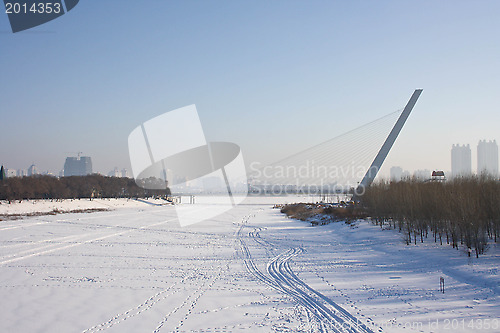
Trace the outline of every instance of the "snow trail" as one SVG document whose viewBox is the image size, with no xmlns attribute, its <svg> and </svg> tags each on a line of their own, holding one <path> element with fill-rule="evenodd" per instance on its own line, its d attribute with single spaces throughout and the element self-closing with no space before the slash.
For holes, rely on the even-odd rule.
<svg viewBox="0 0 500 333">
<path fill-rule="evenodd" d="M 262 282 L 279 291 L 293 298 L 297 303 L 301 305 L 319 321 L 319 331 L 324 332 L 372 333 L 374 332 L 352 315 L 330 299 L 312 288 L 297 277 L 290 267 L 290 261 L 296 256 L 304 252 L 303 247 L 294 247 L 272 258 L 267 264 L 267 270 L 268 276 L 261 272 L 258 268 L 245 241 L 245 237 L 251 239 L 257 244 L 270 250 L 274 248 L 272 243 L 262 239 L 257 229 L 248 232 L 248 236 L 244 235 L 243 231 L 247 226 L 248 221 L 251 217 L 250 216 L 243 219 L 237 232 L 237 236 L 240 241 L 242 258 L 248 271 L 255 277 Z"/>
</svg>

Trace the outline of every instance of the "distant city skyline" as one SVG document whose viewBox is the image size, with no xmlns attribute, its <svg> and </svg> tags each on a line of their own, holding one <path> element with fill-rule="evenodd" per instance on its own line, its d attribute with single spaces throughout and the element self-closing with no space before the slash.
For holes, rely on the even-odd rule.
<svg viewBox="0 0 500 333">
<path fill-rule="evenodd" d="M 405 179 L 409 179 L 411 178 L 419 180 L 424 181 L 431 179 L 432 175 L 432 171 L 428 169 L 423 169 L 415 170 L 411 172 L 402 168 L 398 166 L 392 166 L 390 169 L 390 173 L 389 180 L 394 181 L 400 181 Z"/>
<path fill-rule="evenodd" d="M 498 146 L 495 140 L 478 140 L 477 149 L 476 168 L 472 169 L 472 164 L 473 156 L 470 144 L 453 144 L 451 148 L 451 170 L 439 169 L 434 169 L 434 171 L 444 171 L 446 176 L 451 178 L 458 177 L 465 177 L 475 175 L 487 174 L 499 177 L 499 161 Z M 427 169 L 423 170 L 405 170 L 399 166 L 391 166 L 389 179 L 395 181 L 407 178 L 414 177 L 418 179 L 424 179 L 428 173 L 430 179 L 431 171 Z"/>
<path fill-rule="evenodd" d="M 451 174 L 453 177 L 460 176 L 467 176 L 473 174 L 481 175 L 481 174 L 486 173 L 495 176 L 499 176 L 499 161 L 498 146 L 495 139 L 493 140 L 488 140 L 484 139 L 479 141 L 473 155 L 470 143 L 462 145 L 458 144 L 453 144 L 451 151 L 451 161 L 452 165 Z M 477 161 L 473 168 L 472 161 Z M 474 155 L 477 158 L 473 158 Z"/>
<path fill-rule="evenodd" d="M 26 169 L 34 163 L 39 170 L 47 170 L 57 175 L 62 168 L 68 151 L 80 150 L 93 158 L 93 169 L 105 175 L 116 167 L 131 170 L 127 146 L 128 134 L 141 123 L 167 111 L 195 103 L 208 141 L 234 142 L 240 146 L 247 165 L 255 161 L 268 164 L 332 138 L 403 107 L 415 88 L 424 88 L 423 93 L 379 174 L 388 178 L 391 166 L 398 165 L 407 170 L 451 170 L 449 151 L 453 143 L 500 139 L 497 89 L 500 85 L 500 46 L 498 42 L 500 2 L 489 0 L 478 3 L 469 1 L 438 2 L 427 0 L 416 2 L 389 0 L 360 2 L 288 1 L 258 2 L 172 2 L 154 1 L 145 6 L 140 2 L 80 2 L 78 8 L 57 19 L 27 31 L 12 34 L 6 14 L 0 16 L 0 42 L 2 46 L 0 92 L 1 127 L 0 163 L 11 169 Z M 165 133 L 165 144 L 175 144 Z M 472 159 L 472 169 L 477 168 L 477 161 Z"/>
<path fill-rule="evenodd" d="M 126 168 L 121 168 L 115 167 L 107 172 L 100 171 L 96 171 L 86 172 L 84 171 L 75 173 L 74 170 L 67 174 L 65 174 L 65 169 L 63 168 L 59 170 L 41 170 L 37 167 L 36 163 L 32 163 L 28 168 L 22 169 L 16 169 L 0 163 L 5 169 L 6 175 L 7 178 L 12 177 L 18 177 L 38 175 L 49 175 L 61 177 L 68 176 L 76 175 L 93 174 L 99 174 L 107 176 L 132 178 L 130 171 Z"/>
<path fill-rule="evenodd" d="M 492 140 L 482 139 L 478 141 L 476 153 L 477 158 L 473 159 L 472 149 L 470 144 L 453 144 L 451 149 L 450 168 L 438 168 L 410 169 L 403 169 L 401 166 L 393 165 L 388 166 L 385 162 L 382 168 L 386 172 L 381 172 L 376 179 L 381 179 L 400 180 L 405 178 L 414 177 L 418 179 L 424 179 L 426 174 L 429 174 L 429 179 L 432 172 L 437 170 L 444 171 L 449 176 L 453 177 L 462 176 L 466 176 L 474 174 L 481 174 L 482 170 L 494 175 L 499 175 L 499 163 L 498 146 L 495 139 Z M 7 177 L 18 176 L 25 176 L 35 174 L 46 174 L 63 176 L 64 166 L 59 170 L 51 170 L 39 171 L 34 162 L 27 169 L 16 169 L 0 162 L 5 167 Z M 131 173 L 128 168 L 120 168 L 116 166 L 107 171 L 103 170 L 95 171 L 94 173 L 110 176 L 121 177 L 132 177 Z M 472 164 L 473 160 L 477 161 L 473 169 Z"/>
</svg>

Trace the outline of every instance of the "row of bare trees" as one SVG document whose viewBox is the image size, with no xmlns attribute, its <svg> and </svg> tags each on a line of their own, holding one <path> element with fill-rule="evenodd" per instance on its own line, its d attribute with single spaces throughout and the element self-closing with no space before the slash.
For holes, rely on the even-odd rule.
<svg viewBox="0 0 500 333">
<path fill-rule="evenodd" d="M 464 246 L 469 255 L 475 250 L 476 258 L 487 250 L 489 240 L 496 242 L 500 237 L 500 183 L 497 179 L 487 176 L 472 176 L 464 178 L 459 178 L 444 182 L 424 182 L 411 179 L 399 182 L 393 182 L 381 181 L 370 186 L 363 198 L 363 202 L 371 216 L 373 221 L 383 227 L 387 225 L 404 233 L 407 244 L 422 242 L 431 235 L 436 242 L 451 244 L 455 249 Z"/>
<path fill-rule="evenodd" d="M 128 197 L 141 198 L 153 196 L 161 196 L 170 193 L 168 189 L 146 190 L 138 186 L 134 180 L 130 178 L 106 177 L 101 175 L 93 174 L 94 175 L 63 177 L 59 178 L 51 176 L 43 175 L 27 177 L 15 177 L 3 179 L 0 183 L 0 200 L 46 199 L 90 198 L 102 197 L 107 198 Z"/>
</svg>

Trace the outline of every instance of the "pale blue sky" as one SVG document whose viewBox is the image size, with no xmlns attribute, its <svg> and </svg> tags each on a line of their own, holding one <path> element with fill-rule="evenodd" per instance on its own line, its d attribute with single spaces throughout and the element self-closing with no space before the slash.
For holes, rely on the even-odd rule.
<svg viewBox="0 0 500 333">
<path fill-rule="evenodd" d="M 450 169 L 450 151 L 452 143 L 470 143 L 474 148 L 480 139 L 500 139 L 500 113 L 498 98 L 500 83 L 500 1 L 172 1 L 86 0 L 60 18 L 28 31 L 11 34 L 6 14 L 0 14 L 0 113 L 0 162 L 9 168 L 26 168 L 34 161 L 40 170 L 60 171 L 68 152 L 82 151 L 93 158 L 94 170 L 106 173 L 115 166 L 129 168 L 127 137 L 137 125 L 157 115 L 187 105 L 196 104 L 208 140 L 239 143 L 247 161 L 271 162 L 403 107 L 416 87 L 425 90 L 384 166 L 399 165 L 406 169 Z"/>
</svg>

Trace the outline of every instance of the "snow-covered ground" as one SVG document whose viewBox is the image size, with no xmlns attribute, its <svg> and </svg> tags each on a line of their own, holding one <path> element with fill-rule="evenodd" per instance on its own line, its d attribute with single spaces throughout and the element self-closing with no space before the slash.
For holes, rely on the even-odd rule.
<svg viewBox="0 0 500 333">
<path fill-rule="evenodd" d="M 158 205 L 165 204 L 165 200 L 148 198 L 136 200 L 128 199 L 91 199 L 51 200 L 30 200 L 12 201 L 10 204 L 6 201 L 0 201 L 0 217 L 3 215 L 17 215 L 56 212 L 60 213 L 78 210 L 100 209 L 105 210 L 109 210 L 126 207 L 129 208 L 135 207 L 139 208 L 144 206 L 144 203 L 149 203 L 153 205 Z"/>
<path fill-rule="evenodd" d="M 314 228 L 307 223 L 288 219 L 276 209 L 271 208 L 273 204 L 309 199 L 259 197 L 247 199 L 243 204 L 216 218 L 182 228 L 176 219 L 175 206 L 126 200 L 66 201 L 57 210 L 107 208 L 111 210 L 91 214 L 79 213 L 35 216 L 0 222 L 0 332 L 232 332 L 245 330 L 253 332 L 333 332 L 345 329 L 355 332 L 500 332 L 500 248 L 493 244 L 487 254 L 477 259 L 470 259 L 462 252 L 430 242 L 415 246 L 406 246 L 396 231 L 380 229 L 364 221 L 351 226 L 341 222 Z M 54 203 L 34 202 L 9 205 L 3 202 L 0 206 L 0 215 L 54 210 Z M 445 278 L 445 294 L 439 292 L 439 277 Z M 194 205 L 202 211 L 209 206 L 202 199 Z M 26 210 L 22 205 L 48 208 Z"/>
</svg>

